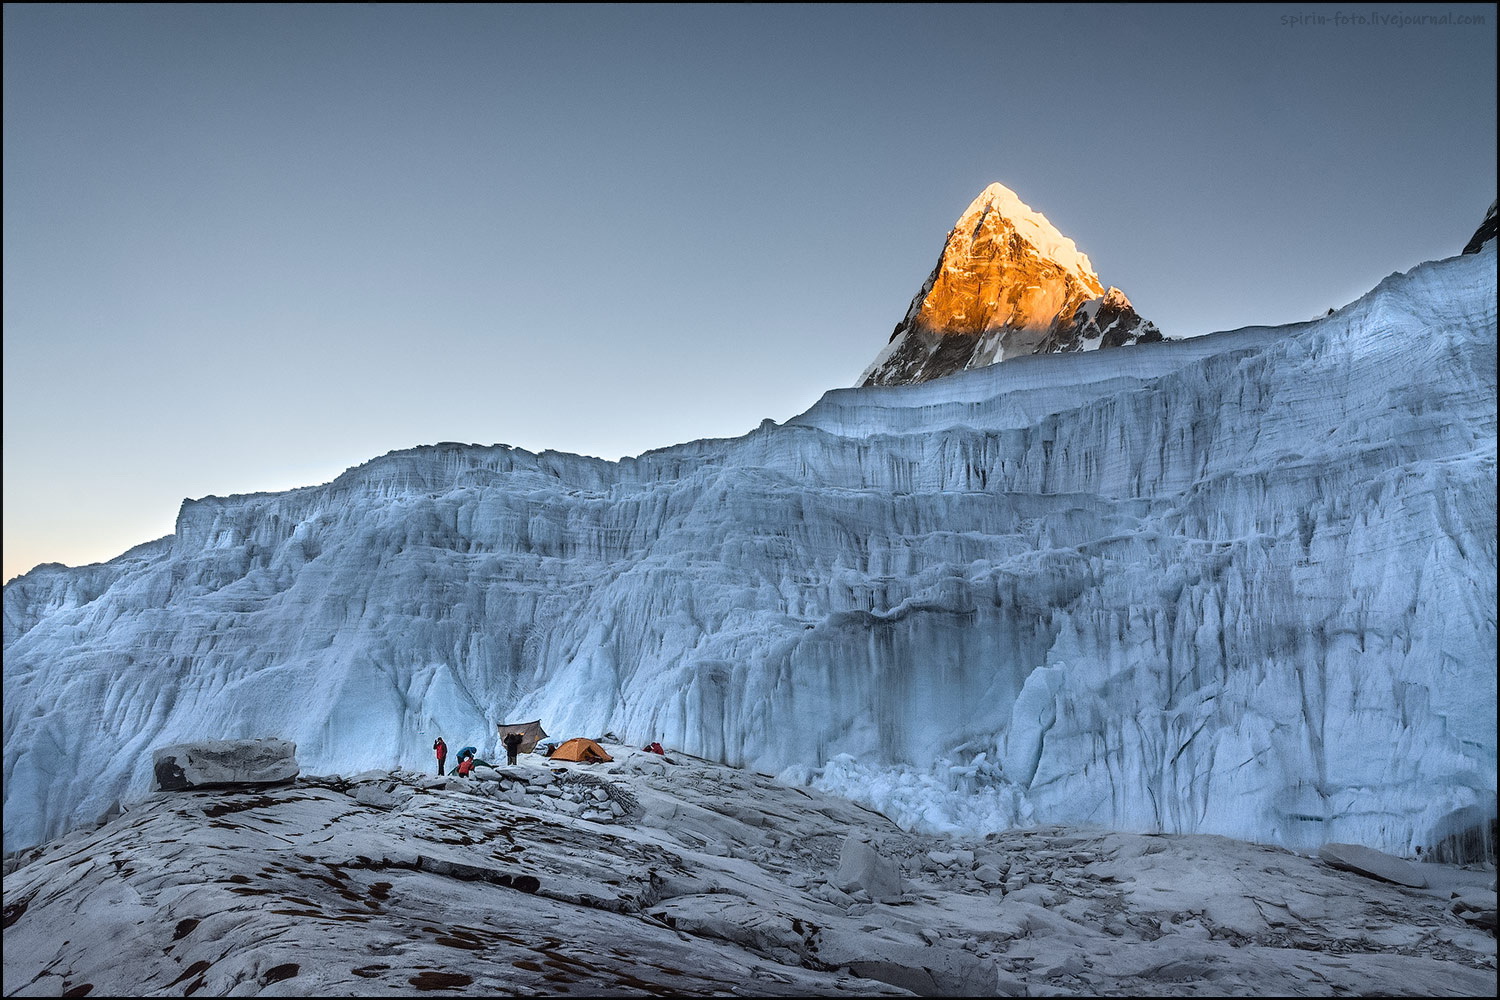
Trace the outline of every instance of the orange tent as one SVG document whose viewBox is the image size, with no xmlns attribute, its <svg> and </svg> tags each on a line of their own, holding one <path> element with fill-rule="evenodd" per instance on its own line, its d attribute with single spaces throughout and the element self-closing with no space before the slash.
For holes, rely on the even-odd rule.
<svg viewBox="0 0 1500 1000">
<path fill-rule="evenodd" d="M 563 743 L 550 755 L 549 759 L 580 762 L 607 762 L 613 759 L 593 740 L 585 738 L 574 738 Z"/>
</svg>

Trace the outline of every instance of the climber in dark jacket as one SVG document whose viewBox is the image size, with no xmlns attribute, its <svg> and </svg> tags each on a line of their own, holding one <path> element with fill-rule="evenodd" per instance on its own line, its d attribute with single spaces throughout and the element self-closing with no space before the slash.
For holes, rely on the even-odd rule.
<svg viewBox="0 0 1500 1000">
<path fill-rule="evenodd" d="M 517 759 L 520 747 L 523 741 L 523 736 L 519 733 L 512 732 L 504 737 L 503 742 L 508 758 L 508 765 L 516 765 Z"/>
</svg>

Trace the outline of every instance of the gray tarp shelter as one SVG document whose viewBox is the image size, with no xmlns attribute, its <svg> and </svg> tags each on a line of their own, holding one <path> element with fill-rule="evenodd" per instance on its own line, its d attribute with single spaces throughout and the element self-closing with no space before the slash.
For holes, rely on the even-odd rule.
<svg viewBox="0 0 1500 1000">
<path fill-rule="evenodd" d="M 499 724 L 498 727 L 501 749 L 504 749 L 504 738 L 511 733 L 521 733 L 522 741 L 518 753 L 530 753 L 540 740 L 544 739 L 548 735 L 542 727 L 539 719 L 532 722 L 517 724 Z"/>
</svg>

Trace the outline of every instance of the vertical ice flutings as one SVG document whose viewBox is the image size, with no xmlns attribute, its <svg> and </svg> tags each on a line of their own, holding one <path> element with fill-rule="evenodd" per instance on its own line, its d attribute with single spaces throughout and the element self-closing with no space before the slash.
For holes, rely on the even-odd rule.
<svg viewBox="0 0 1500 1000">
<path fill-rule="evenodd" d="M 500 719 L 541 717 L 559 735 L 614 733 L 770 771 L 809 775 L 921 827 L 977 829 L 1033 820 L 1220 833 L 1307 848 L 1334 839 L 1408 855 L 1495 809 L 1495 249 L 1480 253 L 1417 267 L 1325 320 L 1110 351 L 1028 358 L 920 385 L 832 391 L 801 417 L 730 440 L 692 442 L 617 463 L 495 446 L 441 445 L 388 454 L 317 488 L 184 503 L 175 535 L 97 567 L 43 567 L 5 587 L 5 833 L 7 848 L 49 837 L 150 786 L 150 747 L 205 738 L 286 737 L 314 773 L 425 763 L 434 731 L 477 741 Z M 63 758 L 90 761 L 88 782 Z"/>
</svg>

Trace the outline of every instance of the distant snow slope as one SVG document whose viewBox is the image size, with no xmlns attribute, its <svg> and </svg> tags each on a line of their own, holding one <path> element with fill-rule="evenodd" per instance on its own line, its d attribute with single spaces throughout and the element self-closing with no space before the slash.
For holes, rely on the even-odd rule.
<svg viewBox="0 0 1500 1000">
<path fill-rule="evenodd" d="M 184 503 L 174 535 L 97 567 L 42 567 L 5 587 L 4 750 L 6 848 L 35 843 L 149 788 L 149 747 L 203 737 L 285 736 L 315 772 L 425 764 L 433 738 L 492 747 L 495 723 L 541 717 L 551 733 L 618 735 L 821 783 L 922 829 L 979 831 L 1031 820 L 1226 834 L 1298 847 L 1345 840 L 1408 855 L 1494 813 L 1496 760 L 1495 247 L 1419 267 L 1318 322 L 1100 352 L 1027 358 L 919 385 L 832 391 L 801 417 L 729 440 L 695 441 L 617 463 L 495 446 L 438 445 L 385 455 L 318 488 Z"/>
</svg>

